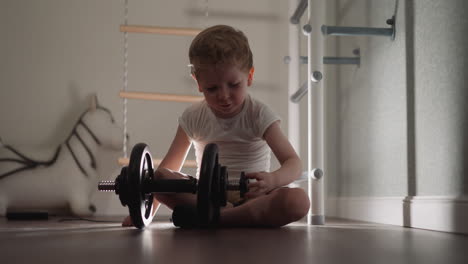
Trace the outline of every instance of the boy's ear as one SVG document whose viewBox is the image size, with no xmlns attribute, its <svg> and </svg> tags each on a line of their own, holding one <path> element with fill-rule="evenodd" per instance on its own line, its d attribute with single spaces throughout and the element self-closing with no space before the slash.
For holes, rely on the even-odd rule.
<svg viewBox="0 0 468 264">
<path fill-rule="evenodd" d="M 254 67 L 252 67 L 249 72 L 248 79 L 248 86 L 252 86 L 251 85 L 253 81 L 253 78 L 255 70 Z"/>
<path fill-rule="evenodd" d="M 198 88 L 199 92 L 202 92 L 202 90 L 198 83 L 197 79 L 196 78 L 195 74 L 191 74 L 192 79 L 197 83 Z"/>
</svg>

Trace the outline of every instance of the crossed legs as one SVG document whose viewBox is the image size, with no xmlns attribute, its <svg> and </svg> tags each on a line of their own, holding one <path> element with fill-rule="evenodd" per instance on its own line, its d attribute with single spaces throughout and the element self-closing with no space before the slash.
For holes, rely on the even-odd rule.
<svg viewBox="0 0 468 264">
<path fill-rule="evenodd" d="M 219 226 L 224 227 L 278 227 L 283 226 L 292 222 L 299 220 L 307 214 L 310 204 L 307 195 L 303 189 L 282 187 L 274 190 L 269 193 L 247 201 L 241 205 L 235 207 L 229 206 L 222 208 L 219 221 Z M 171 209 L 178 205 L 189 205 L 196 206 L 196 195 L 192 194 L 158 194 L 154 193 L 155 203 L 163 203 Z M 171 179 L 180 179 L 185 177 L 183 174 L 163 169 L 159 169 L 156 174 L 158 178 Z"/>
</svg>

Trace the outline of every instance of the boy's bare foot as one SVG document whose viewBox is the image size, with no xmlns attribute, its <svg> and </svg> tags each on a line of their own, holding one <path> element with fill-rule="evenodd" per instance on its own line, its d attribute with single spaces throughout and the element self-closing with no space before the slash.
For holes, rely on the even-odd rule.
<svg viewBox="0 0 468 264">
<path fill-rule="evenodd" d="M 126 216 L 122 223 L 122 227 L 130 227 L 134 226 L 134 225 L 130 216 Z"/>
</svg>

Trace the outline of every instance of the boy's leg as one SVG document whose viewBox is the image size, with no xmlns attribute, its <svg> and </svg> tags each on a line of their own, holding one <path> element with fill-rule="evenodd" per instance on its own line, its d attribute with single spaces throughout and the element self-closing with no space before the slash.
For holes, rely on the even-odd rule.
<svg viewBox="0 0 468 264">
<path fill-rule="evenodd" d="M 310 204 L 307 194 L 302 188 L 290 188 L 284 187 L 276 189 L 265 195 L 247 201 L 243 204 L 236 207 L 227 206 L 221 209 L 219 222 L 219 226 L 232 227 L 279 227 L 299 220 L 307 214 L 309 210 Z M 186 205 L 196 207 L 197 198 L 195 194 L 155 194 L 155 199 L 169 207 L 170 209 L 174 209 L 178 205 Z M 164 179 L 179 179 L 184 178 L 183 174 L 173 173 L 163 173 Z"/>
<path fill-rule="evenodd" d="M 248 201 L 242 205 L 232 208 L 228 208 L 221 211 L 219 226 L 247 226 L 280 227 L 295 221 L 299 220 L 307 214 L 310 206 L 310 203 L 307 195 L 303 189 L 297 188 L 287 188 L 285 187 L 274 190 L 267 194 Z"/>
<path fill-rule="evenodd" d="M 265 195 L 252 199 L 237 207 L 226 207 L 221 210 L 219 226 L 253 226 L 276 227 L 282 226 L 298 220 L 305 216 L 309 209 L 310 204 L 306 193 L 301 188 L 279 188 Z M 195 194 L 180 193 L 174 194 L 156 194 L 155 192 L 154 197 L 153 207 L 157 208 L 161 202 L 171 209 L 173 209 L 178 205 L 187 205 L 196 207 L 197 199 Z M 159 179 L 183 179 L 187 177 L 183 174 L 163 169 L 159 169 L 156 177 Z M 122 224 L 125 226 L 132 226 L 130 217 L 127 217 Z"/>
</svg>

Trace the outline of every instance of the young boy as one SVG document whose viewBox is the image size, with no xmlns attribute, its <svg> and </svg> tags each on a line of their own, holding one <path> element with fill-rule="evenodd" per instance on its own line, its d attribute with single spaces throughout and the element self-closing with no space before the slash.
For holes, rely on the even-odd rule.
<svg viewBox="0 0 468 264">
<path fill-rule="evenodd" d="M 221 210 L 216 226 L 250 226 L 279 227 L 300 219 L 307 214 L 309 207 L 308 197 L 302 189 L 282 187 L 297 179 L 302 172 L 301 161 L 279 126 L 280 118 L 265 105 L 248 94 L 247 87 L 252 86 L 254 71 L 252 54 L 246 35 L 230 26 L 218 25 L 206 29 L 197 35 L 190 46 L 189 55 L 193 77 L 197 82 L 199 91 L 204 95 L 205 100 L 188 107 L 179 119 L 179 126 L 170 148 L 158 168 L 155 177 L 167 179 L 179 179 L 185 176 L 178 172 L 181 168 L 192 142 L 195 148 L 197 164 L 200 166 L 204 148 L 208 143 L 217 143 L 219 150 L 219 163 L 227 167 L 229 178 L 239 178 L 241 171 L 245 171 L 248 178 L 257 180 L 249 183 L 249 190 L 244 199 L 239 199 L 239 192 L 229 193 L 229 204 Z M 162 203 L 172 209 L 180 205 L 196 207 L 196 194 L 155 194 L 154 207 Z M 275 171 L 269 172 L 271 150 L 282 166 Z M 189 225 L 196 227 L 195 219 L 187 219 Z M 128 216 L 124 221 L 124 227 L 132 224 Z"/>
</svg>

